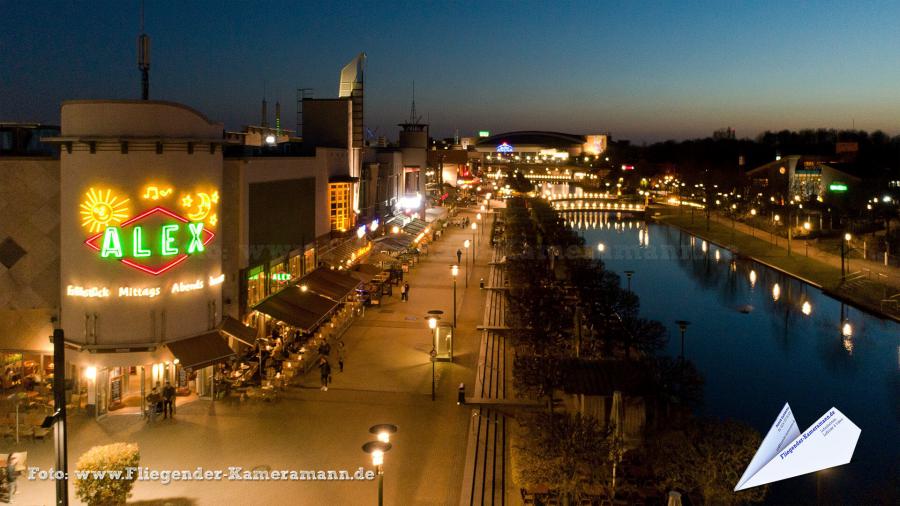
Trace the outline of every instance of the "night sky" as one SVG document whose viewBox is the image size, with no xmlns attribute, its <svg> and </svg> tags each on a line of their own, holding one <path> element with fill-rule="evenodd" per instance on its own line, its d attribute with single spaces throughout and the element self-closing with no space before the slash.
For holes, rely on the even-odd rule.
<svg viewBox="0 0 900 506">
<path fill-rule="evenodd" d="M 259 122 L 259 102 L 265 92 L 269 102 L 282 101 L 284 126 L 294 128 L 296 87 L 315 88 L 314 97 L 336 97 L 340 68 L 360 51 L 367 52 L 366 126 L 395 139 L 397 123 L 407 119 L 414 80 L 418 112 L 437 135 L 470 135 L 477 130 L 543 129 L 577 133 L 606 132 L 638 142 L 706 136 L 719 127 L 735 126 L 739 137 L 751 137 L 766 129 L 818 127 L 880 129 L 897 135 L 900 118 L 900 4 L 888 2 L 675 1 L 671 2 L 397 2 L 147 1 L 145 27 L 152 40 L 151 98 L 184 102 L 232 129 Z M 139 24 L 139 1 L 39 1 L 0 0 L 0 120 L 58 122 L 60 101 L 81 98 L 139 98 L 140 82 L 135 53 Z"/>
</svg>

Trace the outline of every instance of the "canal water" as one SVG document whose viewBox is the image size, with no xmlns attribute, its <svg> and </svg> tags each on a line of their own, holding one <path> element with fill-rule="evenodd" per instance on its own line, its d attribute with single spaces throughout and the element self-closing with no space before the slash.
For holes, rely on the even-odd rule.
<svg viewBox="0 0 900 506">
<path fill-rule="evenodd" d="M 668 226 L 588 213 L 570 223 L 608 266 L 622 277 L 622 286 L 627 286 L 626 270 L 634 271 L 630 286 L 640 298 L 642 316 L 662 322 L 669 330 L 668 355 L 680 354 L 680 332 L 675 320 L 689 320 L 685 338 L 685 356 L 695 363 L 705 378 L 704 401 L 699 414 L 741 420 L 765 435 L 784 404 L 789 402 L 801 432 L 832 407 L 838 408 L 862 430 L 851 464 L 770 485 L 768 504 L 886 504 L 897 499 L 900 470 L 900 325 L 880 319 L 824 295 L 820 290 L 758 263 L 734 257 L 729 251 Z"/>
</svg>

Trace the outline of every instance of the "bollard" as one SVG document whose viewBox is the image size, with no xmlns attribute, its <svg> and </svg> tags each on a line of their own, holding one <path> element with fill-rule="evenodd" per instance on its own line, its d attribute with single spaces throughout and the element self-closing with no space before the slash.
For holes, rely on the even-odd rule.
<svg viewBox="0 0 900 506">
<path fill-rule="evenodd" d="M 459 405 L 463 405 L 466 403 L 465 398 L 465 387 L 464 383 L 460 383 L 460 384 L 458 388 L 458 399 L 457 404 Z"/>
<path fill-rule="evenodd" d="M 480 289 L 484 289 L 484 277 L 480 278 Z"/>
</svg>

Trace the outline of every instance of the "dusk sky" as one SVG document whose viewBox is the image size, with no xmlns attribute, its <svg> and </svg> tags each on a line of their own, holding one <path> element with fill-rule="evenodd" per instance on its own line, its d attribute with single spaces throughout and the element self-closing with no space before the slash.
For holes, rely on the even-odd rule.
<svg viewBox="0 0 900 506">
<path fill-rule="evenodd" d="M 765 129 L 851 128 L 900 133 L 900 4 L 889 2 L 780 2 L 776 1 L 652 2 L 401 2 L 147 1 L 145 29 L 152 39 L 151 98 L 185 103 L 232 129 L 259 122 L 259 103 L 264 91 L 271 104 L 280 99 L 286 128 L 294 128 L 296 87 L 309 87 L 317 98 L 336 97 L 340 68 L 362 50 L 368 54 L 366 85 L 366 125 L 378 134 L 396 138 L 396 124 L 407 119 L 414 80 L 417 110 L 437 136 L 470 135 L 479 128 L 498 132 L 523 129 L 555 130 L 576 133 L 610 132 L 614 138 L 647 141 L 700 137 L 726 125 L 736 128 L 739 137 L 753 137 Z M 139 24 L 139 1 L 0 1 L 0 120 L 58 122 L 60 101 L 83 98 L 139 98 L 140 82 L 135 53 Z"/>
</svg>

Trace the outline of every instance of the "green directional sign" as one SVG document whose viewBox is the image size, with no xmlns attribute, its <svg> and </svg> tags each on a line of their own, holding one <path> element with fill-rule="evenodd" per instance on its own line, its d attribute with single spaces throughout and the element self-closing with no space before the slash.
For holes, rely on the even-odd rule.
<svg viewBox="0 0 900 506">
<path fill-rule="evenodd" d="M 486 130 L 480 130 L 478 133 L 479 137 L 481 138 L 485 138 L 490 136 L 490 131 Z"/>
<path fill-rule="evenodd" d="M 844 183 L 840 182 L 834 182 L 829 185 L 829 190 L 833 192 L 845 192 L 848 190 L 848 186 Z"/>
</svg>

